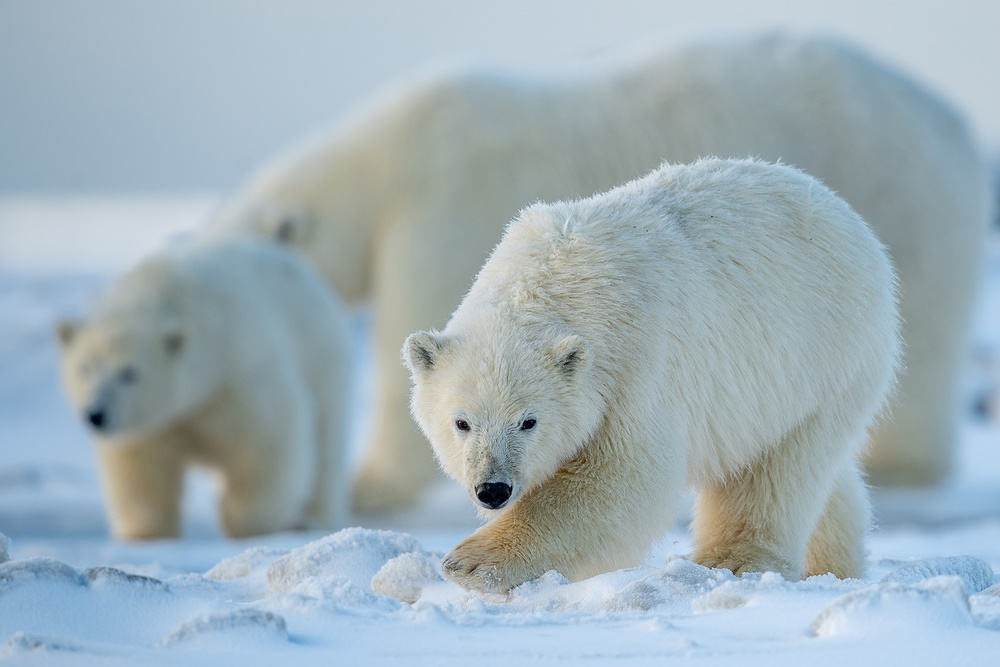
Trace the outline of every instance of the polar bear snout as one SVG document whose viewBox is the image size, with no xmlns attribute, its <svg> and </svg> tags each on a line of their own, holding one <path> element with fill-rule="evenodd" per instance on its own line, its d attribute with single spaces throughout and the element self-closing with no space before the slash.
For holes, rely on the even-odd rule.
<svg viewBox="0 0 1000 667">
<path fill-rule="evenodd" d="M 94 408 L 88 410 L 85 416 L 88 423 L 96 430 L 101 430 L 105 428 L 107 424 L 107 418 L 106 411 L 102 408 Z"/>
<path fill-rule="evenodd" d="M 512 487 L 508 484 L 501 482 L 490 482 L 477 485 L 475 491 L 477 500 L 485 507 L 489 509 L 498 509 L 504 506 L 510 498 L 512 494 Z"/>
</svg>

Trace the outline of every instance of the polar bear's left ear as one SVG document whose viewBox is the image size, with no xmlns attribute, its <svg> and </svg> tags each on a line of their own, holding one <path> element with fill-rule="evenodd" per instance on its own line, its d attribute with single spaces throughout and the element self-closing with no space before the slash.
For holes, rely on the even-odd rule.
<svg viewBox="0 0 1000 667">
<path fill-rule="evenodd" d="M 573 334 L 562 339 L 552 350 L 552 356 L 557 369 L 568 377 L 574 376 L 586 370 L 590 363 L 590 356 L 589 345 L 580 337 Z"/>
<path fill-rule="evenodd" d="M 313 218 L 304 208 L 290 207 L 271 212 L 274 218 L 272 222 L 272 232 L 275 241 L 285 245 L 294 245 L 301 246 L 311 239 L 313 228 Z"/>
<path fill-rule="evenodd" d="M 432 370 L 441 352 L 446 347 L 446 338 L 435 332 L 419 331 L 408 336 L 402 349 L 402 355 L 405 365 L 410 369 L 411 373 L 427 373 Z"/>
</svg>

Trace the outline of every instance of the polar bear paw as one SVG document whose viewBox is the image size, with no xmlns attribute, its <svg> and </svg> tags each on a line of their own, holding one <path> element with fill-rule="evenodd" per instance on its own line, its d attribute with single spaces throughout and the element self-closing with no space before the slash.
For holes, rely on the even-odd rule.
<svg viewBox="0 0 1000 667">
<path fill-rule="evenodd" d="M 517 546 L 494 535 L 480 530 L 456 546 L 441 562 L 442 575 L 466 589 L 489 593 L 507 593 L 513 588 L 542 574 L 549 568 L 543 567 L 532 567 L 529 561 Z"/>
</svg>

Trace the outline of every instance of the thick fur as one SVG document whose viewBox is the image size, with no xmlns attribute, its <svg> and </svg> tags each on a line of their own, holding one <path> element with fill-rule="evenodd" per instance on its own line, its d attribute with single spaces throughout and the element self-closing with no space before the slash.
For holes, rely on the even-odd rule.
<svg viewBox="0 0 1000 667">
<path fill-rule="evenodd" d="M 663 161 L 688 163 L 702 156 L 755 157 L 797 165 L 840 194 L 866 219 L 889 248 L 900 275 L 908 357 L 892 417 L 877 428 L 869 462 L 873 482 L 923 483 L 937 480 L 948 471 L 959 398 L 958 383 L 989 206 L 990 183 L 967 130 L 954 112 L 909 80 L 835 41 L 768 36 L 757 40 L 709 44 L 650 56 L 627 67 L 545 79 L 470 73 L 426 81 L 385 98 L 332 138 L 313 142 L 264 170 L 220 215 L 210 234 L 253 233 L 285 239 L 311 256 L 346 300 L 370 299 L 374 306 L 374 340 L 377 371 L 375 428 L 355 491 L 355 506 L 362 510 L 388 509 L 411 503 L 435 473 L 430 454 L 407 414 L 408 380 L 396 358 L 401 340 L 411 331 L 440 326 L 458 303 L 509 220 L 527 203 L 589 196 L 649 172 Z"/>
<path fill-rule="evenodd" d="M 348 358 L 347 321 L 344 309 L 312 267 L 294 253 L 269 243 L 243 241 L 212 246 L 185 245 L 168 249 L 145 260 L 114 284 L 85 322 L 60 324 L 59 334 L 63 344 L 63 378 L 72 404 L 86 422 L 95 422 L 95 447 L 103 477 L 112 532 L 121 540 L 177 536 L 182 479 L 186 467 L 197 463 L 217 471 L 221 486 L 221 515 L 226 534 L 236 537 L 296 528 L 340 528 L 346 523 L 347 499 L 344 465 Z"/>
<path fill-rule="evenodd" d="M 670 524 L 686 486 L 697 488 L 695 561 L 735 572 L 774 570 L 789 578 L 831 572 L 841 577 L 862 576 L 868 502 L 856 460 L 894 382 L 900 349 L 894 275 L 885 251 L 862 219 L 826 187 L 798 170 L 759 162 L 709 159 L 687 166 L 666 166 L 641 179 L 589 199 L 528 207 L 511 225 L 443 332 L 421 332 L 408 337 L 403 352 L 413 378 L 412 411 L 446 472 L 476 496 L 479 484 L 508 484 L 513 494 L 491 522 L 461 543 L 444 559 L 444 574 L 468 588 L 499 593 L 554 568 L 573 580 L 636 564 Z"/>
</svg>

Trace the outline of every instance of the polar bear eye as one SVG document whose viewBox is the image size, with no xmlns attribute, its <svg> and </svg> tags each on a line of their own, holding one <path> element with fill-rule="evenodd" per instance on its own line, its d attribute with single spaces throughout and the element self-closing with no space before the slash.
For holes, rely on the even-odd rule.
<svg viewBox="0 0 1000 667">
<path fill-rule="evenodd" d="M 523 421 L 519 430 L 526 431 L 533 429 L 537 423 L 535 419 L 530 418 Z"/>
<path fill-rule="evenodd" d="M 460 431 L 466 432 L 470 431 L 470 426 L 468 422 L 464 420 L 458 419 L 455 423 L 456 428 Z"/>
<path fill-rule="evenodd" d="M 132 367 L 126 367 L 120 371 L 119 376 L 119 380 L 124 384 L 130 384 L 134 383 L 137 379 L 138 374 L 136 370 Z"/>
</svg>

